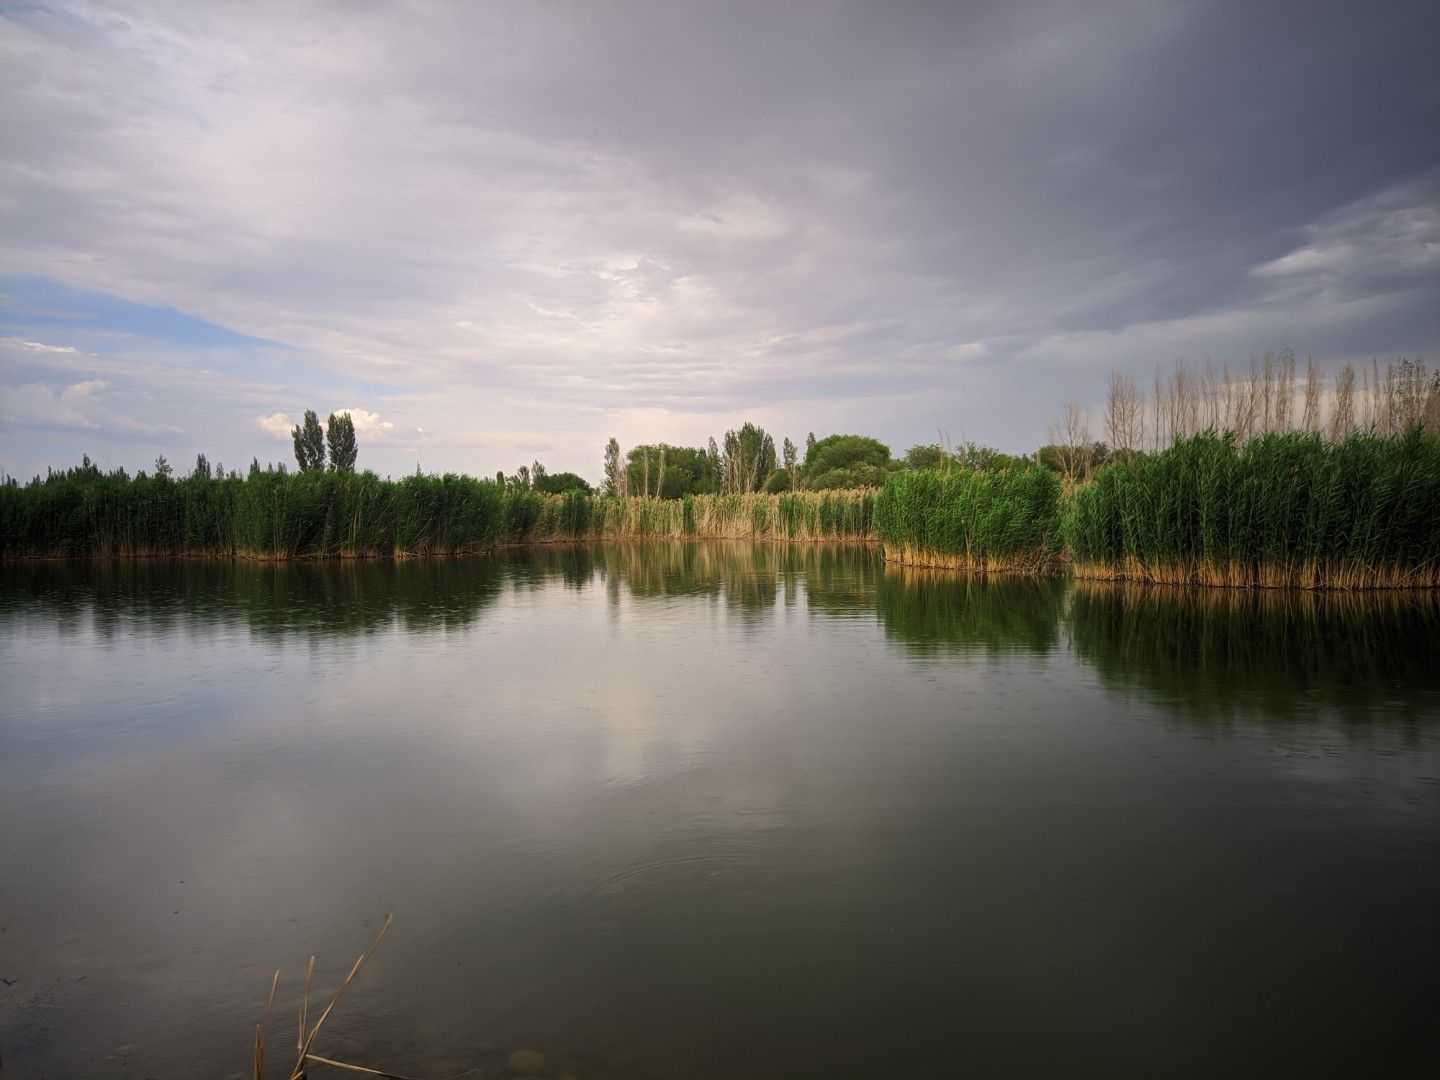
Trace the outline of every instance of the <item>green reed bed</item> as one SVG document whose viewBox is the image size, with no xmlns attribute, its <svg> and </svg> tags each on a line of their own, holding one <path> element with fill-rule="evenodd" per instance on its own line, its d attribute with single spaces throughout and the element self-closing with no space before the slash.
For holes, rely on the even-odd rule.
<svg viewBox="0 0 1440 1080">
<path fill-rule="evenodd" d="M 1037 466 L 1021 466 L 987 471 L 956 469 L 901 472 L 890 476 L 875 503 L 875 531 L 884 548 L 886 560 L 908 565 L 990 572 L 1038 573 L 1052 568 L 1060 552 L 1062 483 L 1057 473 Z"/>
<path fill-rule="evenodd" d="M 1440 440 L 1417 429 L 1402 437 L 1355 435 L 1333 443 L 1309 433 L 1266 434 L 1241 445 L 1233 437 L 1205 434 L 1180 441 L 1165 451 L 1102 469 L 1091 484 L 1076 489 L 1065 529 L 1076 575 L 1083 578 L 1226 586 L 1332 588 L 1440 587 Z"/>
<path fill-rule="evenodd" d="M 0 555 L 49 557 L 199 555 L 260 558 L 433 556 L 487 550 L 500 545 L 566 541 L 713 538 L 765 540 L 869 540 L 875 497 L 871 491 L 698 496 L 677 500 L 596 497 L 579 492 L 552 495 L 453 474 L 387 480 L 370 473 L 256 471 L 246 478 L 140 476 L 135 478 L 85 467 L 25 485 L 0 485 Z"/>
<path fill-rule="evenodd" d="M 205 555 L 281 559 L 311 557 L 434 555 L 486 549 L 529 534 L 541 517 L 542 496 L 463 476 L 414 476 L 391 482 L 371 474 L 255 472 L 245 479 L 196 476 L 176 480 L 161 476 L 136 477 L 76 470 L 27 485 L 0 487 L 0 554 L 7 556 L 90 556 Z"/>
</svg>

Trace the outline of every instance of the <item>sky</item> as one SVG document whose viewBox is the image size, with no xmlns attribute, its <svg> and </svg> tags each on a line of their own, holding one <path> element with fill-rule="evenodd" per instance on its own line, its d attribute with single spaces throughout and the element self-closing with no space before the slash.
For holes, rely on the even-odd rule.
<svg viewBox="0 0 1440 1080">
<path fill-rule="evenodd" d="M 492 473 L 535 460 L 598 481 L 605 440 L 696 445 L 752 420 L 782 439 L 856 431 L 903 448 L 942 437 L 1024 452 L 1040 444 L 1067 397 L 1099 408 L 1110 370 L 1148 375 L 1180 358 L 1236 365 L 1283 345 L 1324 364 L 1440 353 L 1440 26 L 1431 3 L 978 2 L 784 2 L 194 3 L 0 3 L 0 469 L 22 478 L 90 456 L 104 466 L 149 467 L 158 454 L 185 469 L 200 450 L 229 467 L 293 459 L 288 430 L 306 409 L 352 412 L 364 468 Z"/>
</svg>

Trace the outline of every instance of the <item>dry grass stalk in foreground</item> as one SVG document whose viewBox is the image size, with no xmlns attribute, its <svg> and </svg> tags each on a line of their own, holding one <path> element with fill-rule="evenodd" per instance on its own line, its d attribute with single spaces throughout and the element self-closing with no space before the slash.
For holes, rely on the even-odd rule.
<svg viewBox="0 0 1440 1080">
<path fill-rule="evenodd" d="M 312 1048 L 321 1028 L 385 937 L 393 920 L 393 915 L 387 915 L 384 924 L 369 949 L 358 957 L 313 1026 L 308 1026 L 308 1005 L 316 957 L 311 956 L 308 963 L 303 994 L 299 1010 L 299 1027 L 296 1062 L 289 1074 L 289 1080 L 307 1080 L 310 1064 L 324 1065 L 351 1072 L 394 1080 L 416 1080 L 420 1079 L 330 1059 L 314 1053 Z M 272 1010 L 280 975 L 278 969 L 274 974 L 268 1000 L 260 1023 L 256 1029 L 254 1045 L 254 1080 L 264 1080 L 266 1067 L 264 1033 Z M 454 1080 L 477 1073 L 479 1069 L 472 1069 L 446 1080 Z"/>
</svg>

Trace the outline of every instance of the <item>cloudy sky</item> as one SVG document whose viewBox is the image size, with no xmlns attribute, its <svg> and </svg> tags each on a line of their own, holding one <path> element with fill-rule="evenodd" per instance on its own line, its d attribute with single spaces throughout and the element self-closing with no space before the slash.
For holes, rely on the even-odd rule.
<svg viewBox="0 0 1440 1080">
<path fill-rule="evenodd" d="M 147 466 L 158 453 L 184 464 L 200 449 L 230 465 L 291 458 L 287 427 L 306 408 L 353 411 L 364 464 L 383 472 L 510 469 L 533 458 L 598 479 L 604 440 L 697 443 L 751 418 L 781 437 L 858 430 L 902 448 L 944 433 L 1017 451 L 1033 448 L 1068 395 L 1098 403 L 1111 368 L 1147 373 L 1180 357 L 1238 363 L 1283 344 L 1322 361 L 1440 353 L 1440 28 L 1431 3 L 793 2 L 183 3 L 0 3 L 0 467 L 23 477 L 88 453 L 105 465 Z"/>
</svg>

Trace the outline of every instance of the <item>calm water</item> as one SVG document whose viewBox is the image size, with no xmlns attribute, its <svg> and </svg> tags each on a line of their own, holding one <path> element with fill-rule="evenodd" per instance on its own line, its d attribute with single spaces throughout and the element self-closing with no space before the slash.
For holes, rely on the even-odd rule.
<svg viewBox="0 0 1440 1080">
<path fill-rule="evenodd" d="M 392 910 L 395 928 L 316 1046 L 322 1054 L 432 1077 L 480 1065 L 493 1078 L 517 1048 L 544 1053 L 547 1077 L 1416 1076 L 1436 1066 L 1440 1001 L 1440 601 L 1125 591 L 887 571 L 865 550 L 679 546 L 540 551 L 459 562 L 278 567 L 197 563 L 3 566 L 0 579 L 0 978 L 0 1044 L 7 1077 L 238 1077 L 274 967 L 284 968 L 273 1046 L 286 1042 L 305 958 L 318 953 L 317 982 L 331 988 Z"/>
</svg>

